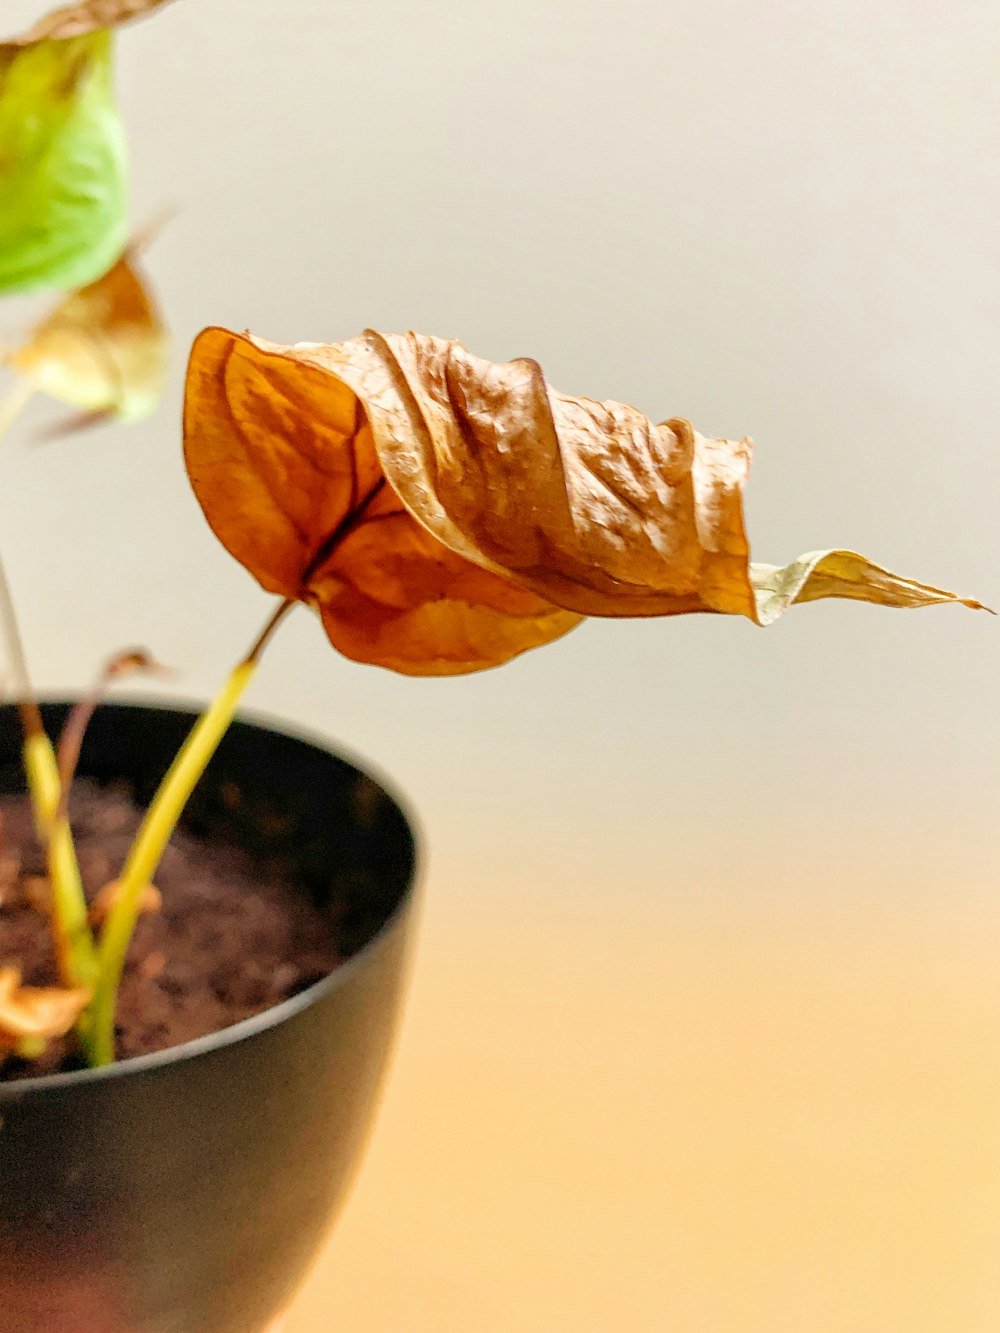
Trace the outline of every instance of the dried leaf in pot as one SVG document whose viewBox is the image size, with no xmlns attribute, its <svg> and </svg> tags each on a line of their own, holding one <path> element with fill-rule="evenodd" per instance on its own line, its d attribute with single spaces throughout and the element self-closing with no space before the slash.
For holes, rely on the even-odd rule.
<svg viewBox="0 0 1000 1333">
<path fill-rule="evenodd" d="M 20 973 L 15 967 L 0 968 L 0 1050 L 16 1048 L 21 1041 L 35 1039 L 50 1040 L 64 1035 L 71 1029 L 91 998 L 91 992 L 86 989 L 22 986 Z"/>
</svg>

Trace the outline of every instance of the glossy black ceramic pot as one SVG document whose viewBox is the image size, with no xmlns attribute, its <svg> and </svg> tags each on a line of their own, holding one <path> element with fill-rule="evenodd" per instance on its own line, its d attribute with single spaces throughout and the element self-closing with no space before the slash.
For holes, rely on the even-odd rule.
<svg viewBox="0 0 1000 1333">
<path fill-rule="evenodd" d="M 207 1038 L 102 1069 L 0 1084 L 0 1327 L 4 1333 L 258 1333 L 289 1300 L 346 1191 L 371 1122 L 396 1022 L 413 920 L 414 840 L 401 808 L 374 779 L 320 746 L 266 727 L 239 722 L 226 736 L 188 808 L 186 823 L 197 831 L 235 834 L 252 849 L 265 824 L 270 850 L 278 824 L 295 856 L 304 893 L 347 896 L 351 958 L 328 977 L 283 1004 Z M 171 708 L 114 705 L 100 708 L 88 732 L 79 771 L 104 783 L 125 779 L 146 802 L 194 721 L 194 713 Z M 18 726 L 10 709 L 0 710 L 0 787 L 20 790 Z M 48 704 L 44 710 L 51 735 L 67 708 Z M 240 790 L 239 828 L 225 791 Z"/>
</svg>

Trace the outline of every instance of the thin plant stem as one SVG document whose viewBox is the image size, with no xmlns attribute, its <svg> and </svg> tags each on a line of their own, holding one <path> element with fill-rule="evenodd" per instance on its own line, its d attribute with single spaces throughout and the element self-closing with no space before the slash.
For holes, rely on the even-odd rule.
<svg viewBox="0 0 1000 1333">
<path fill-rule="evenodd" d="M 60 975 L 67 987 L 92 987 L 96 980 L 97 960 L 76 856 L 68 821 L 60 811 L 61 786 L 55 752 L 43 726 L 41 715 L 31 687 L 23 643 L 6 572 L 0 558 L 0 625 L 7 645 L 14 682 L 14 693 L 23 728 L 23 762 L 39 836 L 46 848 L 52 901 L 52 924 Z"/>
<path fill-rule="evenodd" d="M 269 619 L 249 650 L 244 661 L 250 663 L 256 663 L 280 624 L 298 602 L 292 598 L 285 598 L 280 604 Z"/>
<path fill-rule="evenodd" d="M 59 814 L 62 791 L 54 749 L 47 735 L 43 732 L 25 736 L 23 748 L 23 762 L 42 838 L 45 842 L 51 894 L 53 931 L 60 974 L 63 984 L 70 988 L 80 987 L 93 988 L 97 979 L 97 956 L 70 827 L 65 814 Z M 82 1033 L 87 1021 L 82 1015 L 79 1029 Z"/>
<path fill-rule="evenodd" d="M 147 885 L 151 882 L 182 811 L 229 726 L 241 698 L 254 675 L 262 651 L 294 602 L 289 600 L 282 603 L 269 621 L 249 652 L 229 676 L 222 689 L 196 723 L 165 776 L 146 813 L 119 880 L 118 892 L 110 908 L 100 939 L 98 951 L 98 979 L 91 1007 L 91 1027 L 86 1049 L 87 1060 L 93 1067 L 114 1061 L 114 1018 L 117 994 L 129 945 Z"/>
<path fill-rule="evenodd" d="M 17 385 L 0 406 L 0 439 L 4 436 L 17 418 L 37 391 L 34 385 L 28 379 L 20 379 Z"/>
<path fill-rule="evenodd" d="M 21 632 L 5 567 L 0 556 L 0 624 L 7 649 L 13 681 L 13 693 L 21 719 L 25 735 L 44 734 L 44 727 L 31 686 Z"/>
</svg>

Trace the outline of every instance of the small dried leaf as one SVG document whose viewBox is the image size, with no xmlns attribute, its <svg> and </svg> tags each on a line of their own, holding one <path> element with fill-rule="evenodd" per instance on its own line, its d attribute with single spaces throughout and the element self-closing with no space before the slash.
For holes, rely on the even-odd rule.
<svg viewBox="0 0 1000 1333">
<path fill-rule="evenodd" d="M 76 419 L 76 427 L 113 415 L 125 421 L 135 421 L 152 413 L 161 398 L 166 372 L 168 336 L 131 246 L 108 272 L 92 283 L 66 296 L 51 314 L 38 324 L 24 344 L 8 356 L 9 365 L 39 390 L 80 410 L 82 416 Z"/>
<path fill-rule="evenodd" d="M 89 915 L 90 924 L 95 927 L 102 925 L 109 914 L 121 891 L 121 880 L 114 879 L 102 887 L 95 896 L 90 906 Z M 153 884 L 147 884 L 143 891 L 139 908 L 139 915 L 148 915 L 158 912 L 162 905 L 162 894 Z"/>
<path fill-rule="evenodd" d="M 354 657 L 417 673 L 437 672 L 445 654 L 453 671 L 495 665 L 512 655 L 501 627 L 518 590 L 529 618 L 529 631 L 514 652 L 545 642 L 577 621 L 545 619 L 544 613 L 619 617 L 722 612 L 769 624 L 792 602 L 842 596 L 900 607 L 960 600 L 950 593 L 895 576 L 850 551 L 805 555 L 783 569 L 750 564 L 741 503 L 752 451 L 751 442 L 705 438 L 682 418 L 657 425 L 626 404 L 569 397 L 552 390 L 533 360 L 496 364 L 474 357 L 456 342 L 413 334 L 384 336 L 373 332 L 340 344 L 285 347 L 212 328 L 196 338 L 189 365 L 185 411 L 185 450 L 191 484 L 217 536 L 268 590 L 315 604 L 334 645 Z M 488 589 L 493 617 L 474 654 L 454 650 L 472 610 L 478 612 Z"/>
<path fill-rule="evenodd" d="M 864 601 L 888 607 L 911 609 L 945 602 L 958 602 L 972 609 L 993 611 L 979 602 L 898 576 L 874 564 L 855 552 L 844 550 L 809 552 L 783 567 L 751 563 L 749 568 L 756 606 L 756 618 L 759 624 L 768 625 L 778 618 L 790 605 L 832 597 Z"/>
<path fill-rule="evenodd" d="M 108 31 L 96 30 L 65 41 L 29 41 L 30 35 L 0 45 L 0 294 L 49 287 L 70 288 L 92 282 L 113 263 L 127 241 L 126 142 L 112 86 L 112 39 Z"/>
<path fill-rule="evenodd" d="M 60 7 L 39 20 L 26 32 L 14 40 L 20 45 L 45 40 L 63 40 L 87 34 L 99 29 L 110 29 L 144 15 L 168 2 L 168 0 L 81 0 L 81 2 Z"/>
<path fill-rule="evenodd" d="M 15 1048 L 24 1039 L 51 1039 L 63 1036 L 70 1030 L 91 998 L 92 991 L 82 988 L 73 989 L 21 986 L 20 972 L 15 968 L 0 968 L 0 1047 Z"/>
<path fill-rule="evenodd" d="M 159 951 L 155 951 L 146 955 L 139 964 L 138 969 L 142 977 L 147 980 L 154 979 L 162 974 L 166 966 L 167 960 L 165 954 Z"/>
</svg>

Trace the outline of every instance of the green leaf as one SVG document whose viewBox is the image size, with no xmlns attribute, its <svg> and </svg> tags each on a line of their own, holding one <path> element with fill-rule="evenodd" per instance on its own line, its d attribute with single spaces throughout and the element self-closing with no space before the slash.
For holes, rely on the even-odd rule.
<svg viewBox="0 0 1000 1333">
<path fill-rule="evenodd" d="M 69 40 L 0 45 L 0 293 L 23 292 L 43 287 L 72 288 L 92 282 L 112 265 L 128 240 L 126 143 L 112 87 L 112 34 L 99 30 Z"/>
</svg>

